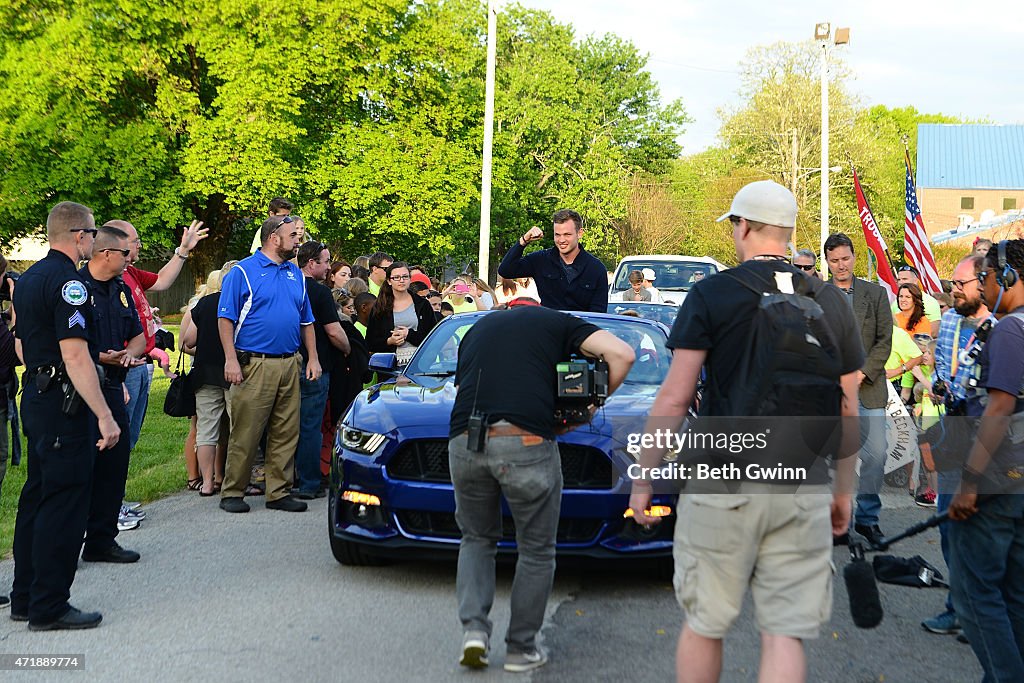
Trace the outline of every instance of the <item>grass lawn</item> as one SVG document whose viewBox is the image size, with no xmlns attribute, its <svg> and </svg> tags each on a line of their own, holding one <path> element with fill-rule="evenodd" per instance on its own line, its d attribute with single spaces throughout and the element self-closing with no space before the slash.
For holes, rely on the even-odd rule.
<svg viewBox="0 0 1024 683">
<path fill-rule="evenodd" d="M 127 499 L 147 502 L 185 489 L 186 474 L 183 456 L 183 446 L 190 422 L 185 418 L 172 418 L 163 413 L 163 403 L 170 381 L 157 366 L 154 373 L 147 414 L 138 443 L 131 455 L 126 494 Z M 22 442 L 22 460 L 19 467 L 9 466 L 0 494 L 0 557 L 9 557 L 11 550 L 18 498 L 27 474 L 27 453 L 23 437 Z M 175 334 L 176 343 L 179 337 L 178 325 L 166 324 L 167 328 Z M 170 353 L 172 371 L 177 360 L 177 353 Z"/>
</svg>

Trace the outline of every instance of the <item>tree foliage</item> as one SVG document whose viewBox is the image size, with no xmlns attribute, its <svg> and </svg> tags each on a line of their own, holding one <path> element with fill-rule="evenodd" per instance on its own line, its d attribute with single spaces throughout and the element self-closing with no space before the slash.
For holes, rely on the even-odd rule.
<svg viewBox="0 0 1024 683">
<path fill-rule="evenodd" d="M 349 256 L 381 249 L 426 262 L 475 256 L 479 211 L 486 28 L 485 6 L 478 0 L 320 0 L 298 3 L 281 0 L 104 0 L 3 1 L 0 16 L 13 35 L 0 46 L 0 159 L 5 167 L 0 193 L 9 210 L 0 221 L 0 240 L 40 229 L 49 206 L 67 198 L 93 206 L 99 219 L 131 219 L 152 251 L 174 246 L 174 228 L 197 216 L 213 229 L 200 254 L 210 266 L 226 256 L 233 231 L 250 233 L 271 197 L 289 196 L 314 232 Z M 632 45 L 613 36 L 577 40 L 572 28 L 543 13 L 513 5 L 499 16 L 493 215 L 495 256 L 529 225 L 545 223 L 554 209 L 570 205 L 589 219 L 586 240 L 610 261 L 618 251 L 617 226 L 625 221 L 633 174 L 660 171 L 680 152 L 675 140 L 686 117 L 679 103 L 662 104 L 642 56 Z"/>
</svg>

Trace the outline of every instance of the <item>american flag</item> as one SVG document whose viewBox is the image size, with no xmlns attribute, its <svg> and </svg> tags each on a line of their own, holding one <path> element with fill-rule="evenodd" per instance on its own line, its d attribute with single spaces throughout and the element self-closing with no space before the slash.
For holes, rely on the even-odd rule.
<svg viewBox="0 0 1024 683">
<path fill-rule="evenodd" d="M 935 293 L 942 291 L 940 280 L 923 222 L 912 175 L 909 154 L 905 154 L 906 168 L 906 201 L 905 224 L 905 259 L 919 271 L 922 287 L 925 292 Z"/>
</svg>

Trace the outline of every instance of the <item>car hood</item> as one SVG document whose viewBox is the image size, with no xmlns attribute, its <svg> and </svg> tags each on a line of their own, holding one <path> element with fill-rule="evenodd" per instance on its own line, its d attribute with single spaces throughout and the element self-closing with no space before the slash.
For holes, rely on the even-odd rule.
<svg viewBox="0 0 1024 683">
<path fill-rule="evenodd" d="M 418 383 L 403 375 L 397 382 L 388 382 L 363 391 L 355 399 L 345 420 L 346 424 L 364 431 L 386 434 L 409 428 L 437 428 L 437 432 L 447 435 L 450 416 L 457 391 L 451 378 L 436 384 L 430 382 Z M 602 410 L 598 411 L 592 424 L 592 428 L 611 428 L 614 422 L 616 433 L 622 421 L 632 423 L 648 414 L 659 387 L 651 384 L 624 383 L 608 400 Z"/>
</svg>

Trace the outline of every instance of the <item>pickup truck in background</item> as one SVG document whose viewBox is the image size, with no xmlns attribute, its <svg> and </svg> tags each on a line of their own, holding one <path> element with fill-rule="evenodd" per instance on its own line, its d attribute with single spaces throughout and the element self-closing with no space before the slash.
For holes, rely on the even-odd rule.
<svg viewBox="0 0 1024 683">
<path fill-rule="evenodd" d="M 623 293 L 630 288 L 628 276 L 631 271 L 649 269 L 655 274 L 653 285 L 660 292 L 663 303 L 681 304 L 690 288 L 697 282 L 728 268 L 711 257 L 670 255 L 636 255 L 623 258 L 616 268 L 609 286 L 609 301 L 621 301 Z"/>
</svg>

